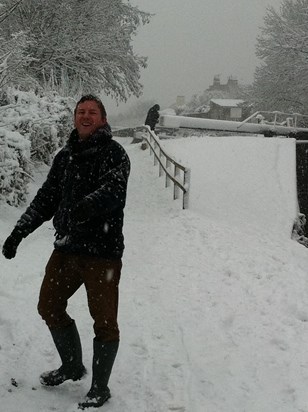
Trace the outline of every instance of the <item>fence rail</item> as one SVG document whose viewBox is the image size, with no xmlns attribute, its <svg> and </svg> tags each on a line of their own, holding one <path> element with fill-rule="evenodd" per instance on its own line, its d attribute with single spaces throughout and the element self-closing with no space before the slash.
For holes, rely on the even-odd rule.
<svg viewBox="0 0 308 412">
<path fill-rule="evenodd" d="M 158 138 L 155 134 L 148 126 L 144 126 L 142 136 L 143 140 L 147 142 L 150 151 L 150 155 L 154 155 L 154 165 L 159 165 L 159 176 L 162 176 L 165 172 L 165 187 L 169 187 L 173 182 L 173 199 L 178 199 L 180 195 L 181 190 L 183 194 L 182 203 L 182 209 L 188 209 L 189 197 L 190 173 L 190 169 L 182 165 L 176 161 L 169 155 L 165 151 L 161 146 L 160 142 Z"/>
</svg>

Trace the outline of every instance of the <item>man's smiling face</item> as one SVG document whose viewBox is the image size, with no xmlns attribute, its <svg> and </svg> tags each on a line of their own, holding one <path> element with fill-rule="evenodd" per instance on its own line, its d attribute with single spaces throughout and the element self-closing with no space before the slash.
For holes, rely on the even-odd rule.
<svg viewBox="0 0 308 412">
<path fill-rule="evenodd" d="M 97 129 L 105 124 L 106 120 L 107 119 L 103 118 L 99 107 L 97 102 L 89 100 L 81 103 L 78 105 L 75 114 L 75 118 L 74 120 L 76 129 L 77 129 L 80 139 L 84 140 L 94 133 Z"/>
</svg>

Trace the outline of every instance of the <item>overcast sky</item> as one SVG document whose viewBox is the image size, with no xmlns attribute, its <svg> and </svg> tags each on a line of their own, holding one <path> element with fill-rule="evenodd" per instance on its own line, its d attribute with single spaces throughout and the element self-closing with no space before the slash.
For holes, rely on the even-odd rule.
<svg viewBox="0 0 308 412">
<path fill-rule="evenodd" d="M 130 0 L 131 4 L 136 5 L 141 10 L 155 14 L 148 25 L 140 27 L 133 44 L 135 52 L 148 58 L 148 67 L 142 71 L 141 82 L 144 86 L 142 100 L 153 99 L 160 104 L 162 109 L 175 102 L 177 95 L 184 95 L 188 102 L 194 93 L 199 94 L 212 83 L 214 75 L 219 74 L 224 84 L 230 75 L 236 77 L 240 83 L 252 83 L 255 68 L 258 63 L 255 53 L 256 36 L 260 34 L 260 30 L 267 7 L 272 6 L 278 10 L 283 0 Z M 118 107 L 109 99 L 105 99 L 108 112 L 113 114 L 120 111 L 124 111 L 137 100 L 131 98 L 126 104 L 122 104 Z"/>
</svg>

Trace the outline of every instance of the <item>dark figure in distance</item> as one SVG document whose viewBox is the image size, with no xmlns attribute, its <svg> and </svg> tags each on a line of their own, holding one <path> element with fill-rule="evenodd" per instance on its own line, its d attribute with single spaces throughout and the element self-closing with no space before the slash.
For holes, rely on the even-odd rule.
<svg viewBox="0 0 308 412">
<path fill-rule="evenodd" d="M 75 322 L 66 311 L 68 300 L 83 283 L 86 289 L 89 310 L 94 322 L 92 385 L 84 400 L 79 403 L 79 409 L 101 406 L 110 396 L 108 382 L 119 345 L 119 332 L 117 320 L 118 304 L 118 288 L 121 272 L 124 244 L 122 227 L 128 177 L 130 170 L 130 161 L 123 147 L 112 139 L 111 130 L 107 122 L 105 109 L 101 101 L 95 96 L 89 95 L 82 97 L 76 106 L 74 114 L 75 129 L 71 132 L 67 144 L 55 157 L 46 180 L 25 212 L 18 221 L 11 234 L 4 243 L 2 253 L 8 259 L 14 258 L 19 243 L 44 222 L 52 218 L 56 233 L 53 252 L 47 264 L 44 278 L 41 287 L 38 306 L 39 313 L 48 326 L 62 362 L 60 369 L 44 373 L 39 377 L 42 384 L 48 386 L 59 385 L 70 379 L 74 381 L 81 379 L 87 371 L 83 365 L 81 343 Z"/>
<path fill-rule="evenodd" d="M 147 125 L 151 128 L 150 129 L 154 131 L 155 129 L 155 127 L 159 120 L 159 114 L 160 106 L 157 104 L 154 105 L 154 106 L 150 108 L 147 114 L 146 120 L 145 121 L 145 125 Z"/>
</svg>

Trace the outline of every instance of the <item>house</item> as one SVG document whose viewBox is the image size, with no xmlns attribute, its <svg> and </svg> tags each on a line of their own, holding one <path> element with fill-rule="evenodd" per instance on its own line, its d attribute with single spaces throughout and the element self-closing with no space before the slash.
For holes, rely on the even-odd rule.
<svg viewBox="0 0 308 412">
<path fill-rule="evenodd" d="M 206 89 L 200 97 L 194 96 L 193 100 L 186 106 L 181 107 L 177 106 L 176 113 L 183 116 L 227 120 L 242 120 L 250 115 L 250 110 L 246 103 L 242 98 L 245 95 L 243 86 L 239 85 L 238 80 L 232 76 L 229 77 L 226 83 L 221 83 L 219 75 L 214 75 L 213 84 Z"/>
<path fill-rule="evenodd" d="M 242 120 L 242 107 L 240 107 L 245 101 L 241 99 L 210 99 L 210 109 L 208 113 L 208 118 L 214 119 L 229 120 L 238 121 Z"/>
<path fill-rule="evenodd" d="M 222 92 L 225 96 L 227 93 L 228 97 L 231 97 L 236 98 L 241 93 L 241 89 L 236 78 L 232 76 L 229 77 L 226 84 L 221 83 L 219 75 L 215 75 L 213 80 L 213 84 L 209 86 L 210 87 L 206 90 L 209 92 Z"/>
</svg>

